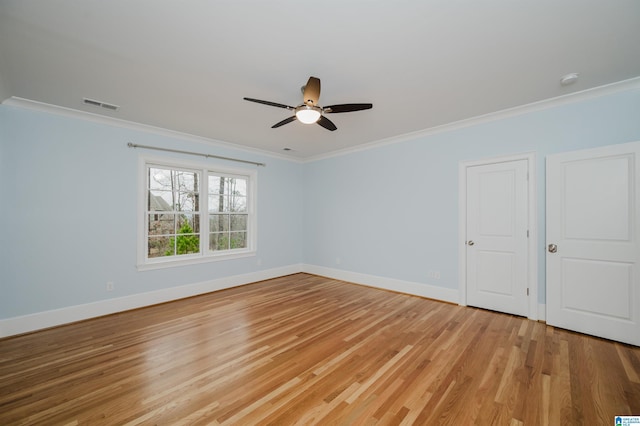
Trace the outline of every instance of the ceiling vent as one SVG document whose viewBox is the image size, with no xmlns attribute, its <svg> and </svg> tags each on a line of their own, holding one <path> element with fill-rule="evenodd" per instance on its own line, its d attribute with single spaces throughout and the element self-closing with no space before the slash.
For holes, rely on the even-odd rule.
<svg viewBox="0 0 640 426">
<path fill-rule="evenodd" d="M 117 111 L 119 108 L 119 106 L 87 98 L 83 98 L 83 102 L 84 104 L 102 108 L 107 109 L 113 111 Z"/>
</svg>

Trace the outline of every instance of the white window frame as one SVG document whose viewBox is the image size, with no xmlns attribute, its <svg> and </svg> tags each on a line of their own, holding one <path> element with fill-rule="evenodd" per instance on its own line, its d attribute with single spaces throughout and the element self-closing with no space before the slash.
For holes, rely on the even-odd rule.
<svg viewBox="0 0 640 426">
<path fill-rule="evenodd" d="M 250 169 L 242 169 L 226 167 L 198 162 L 193 162 L 162 157 L 140 156 L 138 170 L 138 196 L 137 269 L 141 271 L 242 258 L 256 255 L 257 247 L 257 171 Z M 152 258 L 147 258 L 148 229 L 147 200 L 148 176 L 147 169 L 154 166 L 176 169 L 186 169 L 200 172 L 200 209 L 199 213 L 200 233 L 200 252 L 192 254 Z M 209 220 L 208 197 L 208 177 L 209 173 L 221 176 L 243 178 L 247 178 L 247 248 L 235 249 L 214 252 L 209 250 Z"/>
</svg>

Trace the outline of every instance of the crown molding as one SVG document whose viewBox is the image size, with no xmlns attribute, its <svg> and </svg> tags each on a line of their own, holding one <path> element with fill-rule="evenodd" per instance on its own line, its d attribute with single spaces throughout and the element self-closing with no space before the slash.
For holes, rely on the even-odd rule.
<svg viewBox="0 0 640 426">
<path fill-rule="evenodd" d="M 93 113 L 22 98 L 13 96 L 2 102 L 2 105 L 32 110 L 107 125 L 136 131 L 140 131 L 157 135 L 185 140 L 219 148 L 231 149 L 247 153 L 269 157 L 296 163 L 303 163 L 298 159 L 264 150 L 244 146 L 223 141 L 168 129 L 101 115 Z"/>
<path fill-rule="evenodd" d="M 309 163 L 359 152 L 416 139 L 500 120 L 525 114 L 605 96 L 625 91 L 640 90 L 640 77 L 633 78 L 564 95 L 506 109 L 421 130 L 387 138 L 349 148 L 338 150 L 304 159 L 303 163 Z"/>
</svg>

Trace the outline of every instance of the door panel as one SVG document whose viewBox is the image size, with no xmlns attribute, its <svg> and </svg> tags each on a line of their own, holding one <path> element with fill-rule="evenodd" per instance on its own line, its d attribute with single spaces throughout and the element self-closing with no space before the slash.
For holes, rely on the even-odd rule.
<svg viewBox="0 0 640 426">
<path fill-rule="evenodd" d="M 555 253 L 547 252 L 547 322 L 552 325 L 627 343 L 640 345 L 640 283 L 638 275 L 638 265 L 640 261 L 640 246 L 638 242 L 638 207 L 640 143 L 633 143 L 554 155 L 547 158 L 547 243 L 558 245 Z"/>
<path fill-rule="evenodd" d="M 631 320 L 630 314 L 631 310 L 629 304 L 632 294 L 632 264 L 576 259 L 562 259 L 563 282 L 562 291 L 563 308 L 578 313 L 587 313 L 621 319 Z M 606 286 L 598 286 L 584 292 L 584 283 L 595 282 L 606 283 Z"/>
<path fill-rule="evenodd" d="M 467 272 L 467 304 L 513 314 L 527 316 L 528 312 L 527 281 L 527 211 L 528 203 L 527 160 L 512 161 L 467 167 Z"/>
<path fill-rule="evenodd" d="M 567 239 L 592 240 L 629 241 L 631 237 L 630 232 L 630 164 L 633 160 L 632 156 L 627 155 L 619 157 L 609 157 L 563 163 L 564 185 L 565 189 L 563 203 L 565 229 L 564 234 Z"/>
<path fill-rule="evenodd" d="M 482 250 L 478 250 L 477 255 L 477 280 L 478 292 L 491 293 L 510 296 L 513 292 L 513 284 L 512 286 L 514 271 L 514 253 Z"/>
</svg>

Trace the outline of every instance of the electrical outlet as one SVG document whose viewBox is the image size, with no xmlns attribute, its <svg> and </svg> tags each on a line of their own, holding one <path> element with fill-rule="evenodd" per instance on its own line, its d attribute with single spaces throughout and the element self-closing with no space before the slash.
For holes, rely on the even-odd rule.
<svg viewBox="0 0 640 426">
<path fill-rule="evenodd" d="M 110 281 L 109 280 L 106 284 L 106 291 L 113 291 L 114 289 L 114 282 Z"/>
<path fill-rule="evenodd" d="M 434 278 L 437 280 L 439 280 L 441 276 L 440 273 L 440 271 L 435 271 L 434 274 Z"/>
</svg>

